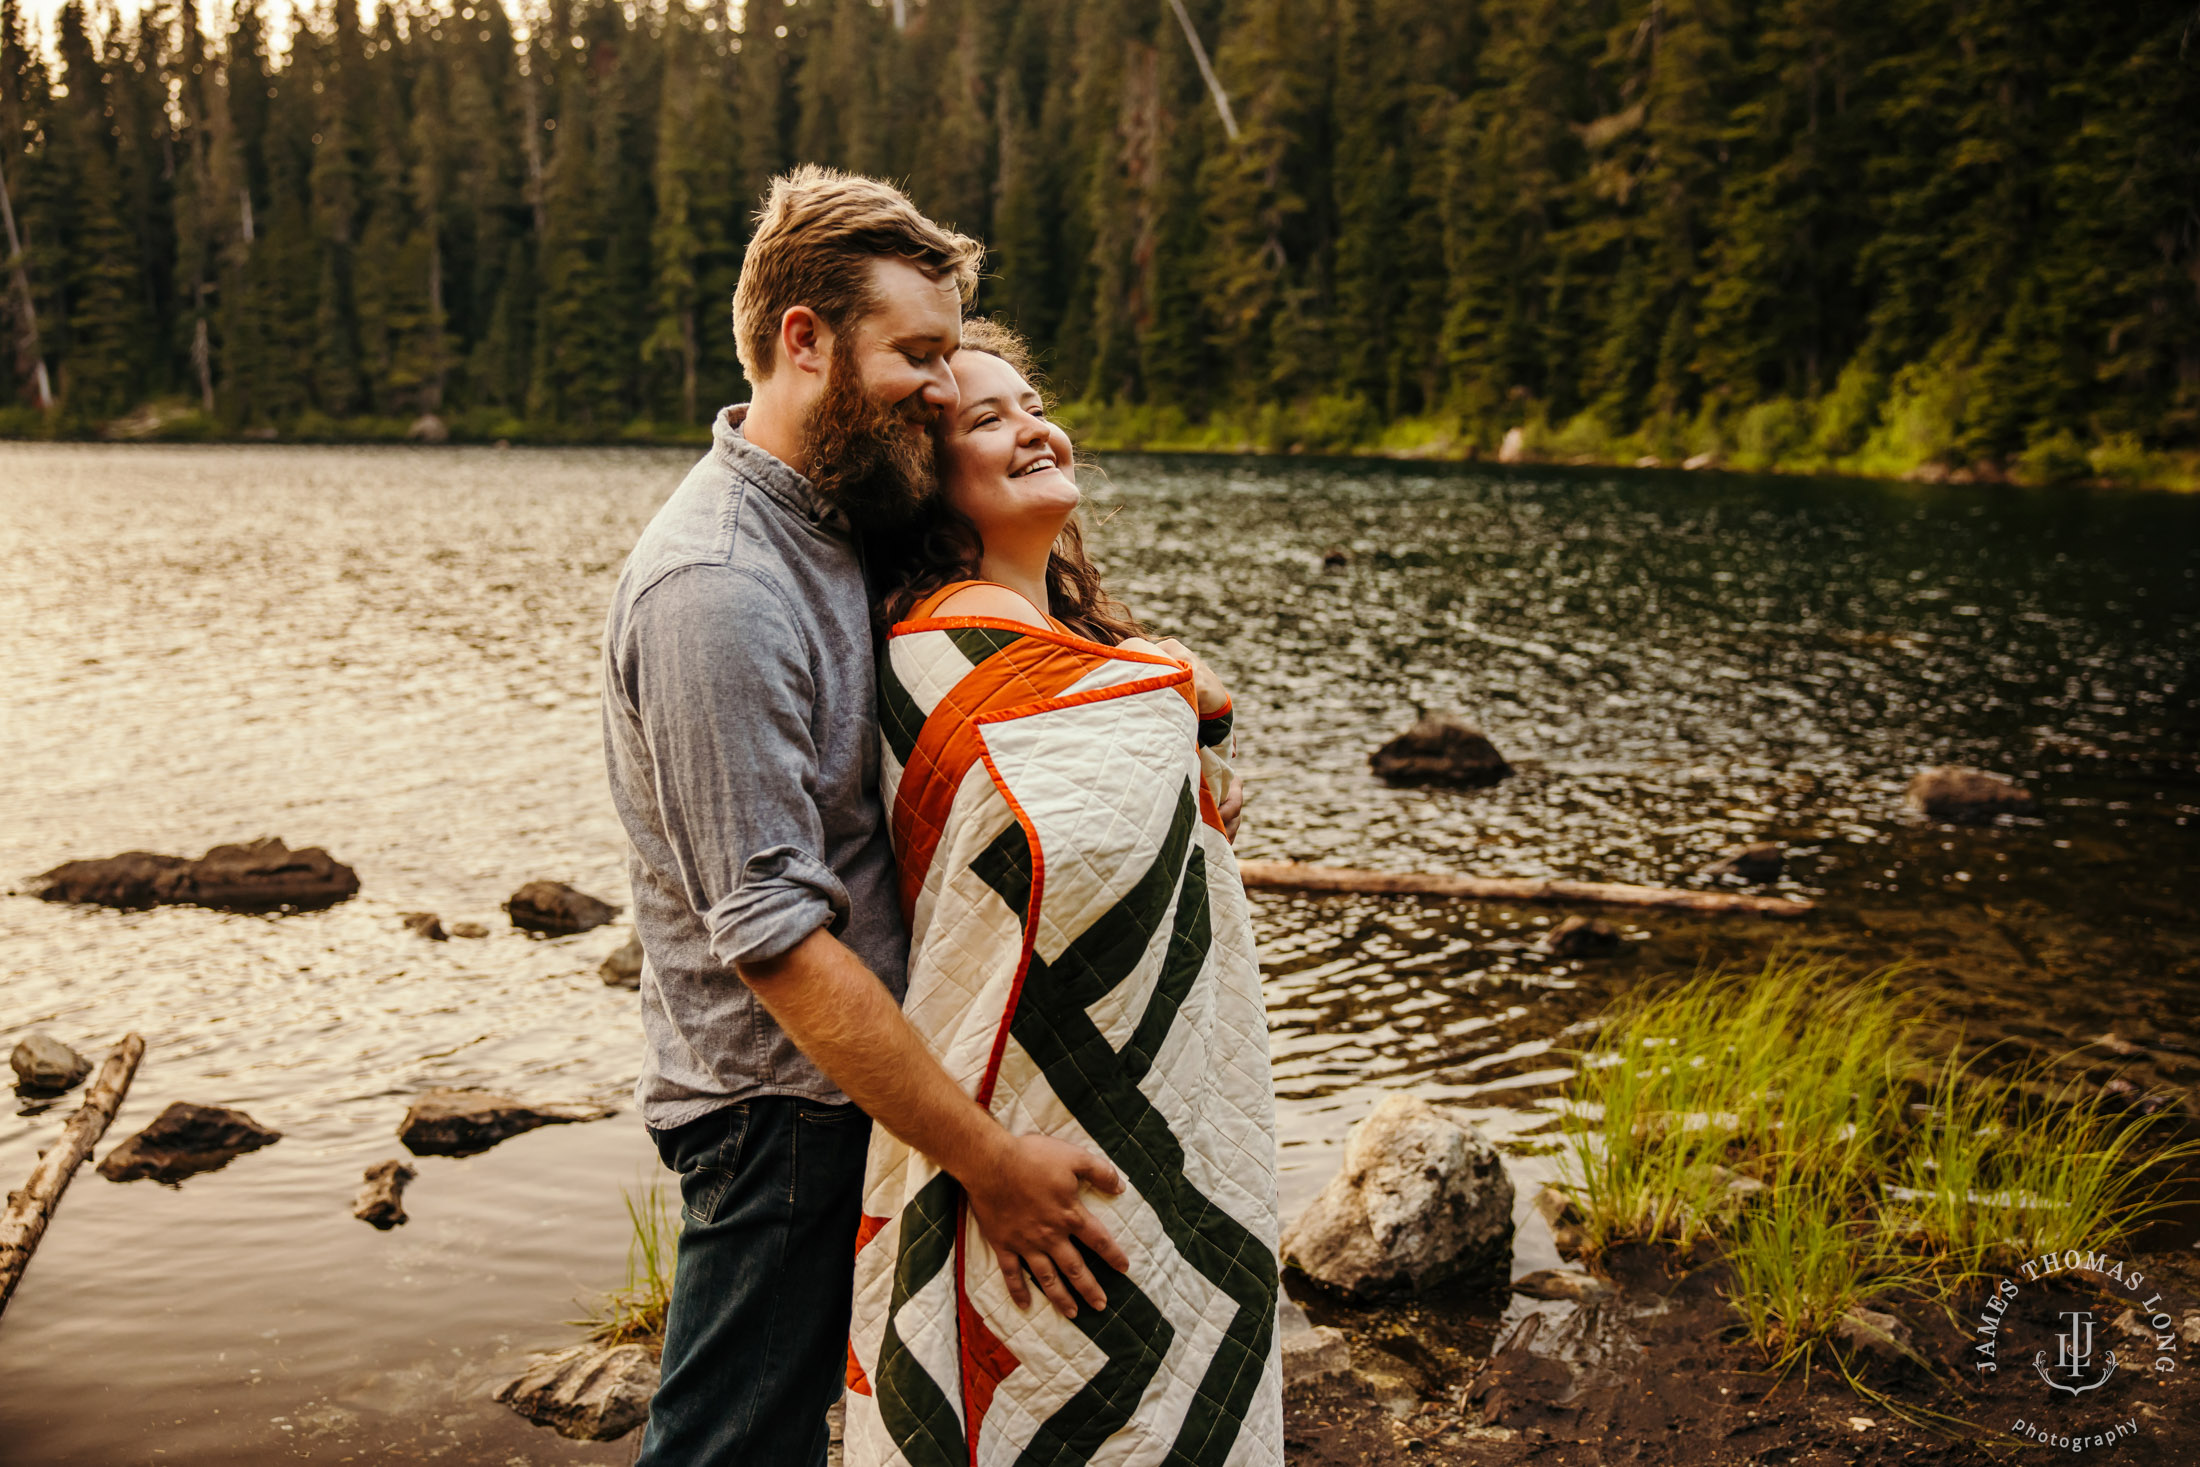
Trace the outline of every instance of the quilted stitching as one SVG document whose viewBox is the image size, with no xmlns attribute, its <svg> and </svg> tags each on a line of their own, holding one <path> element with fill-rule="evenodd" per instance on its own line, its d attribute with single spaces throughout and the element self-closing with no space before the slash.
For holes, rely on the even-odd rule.
<svg viewBox="0 0 2200 1467">
<path fill-rule="evenodd" d="M 1265 1019 L 1247 902 L 1203 789 L 1194 715 L 1175 670 L 1073 639 L 963 622 L 896 634 L 882 674 L 898 713 L 884 732 L 886 789 L 914 916 L 907 1011 L 952 1072 L 1014 1130 L 1044 1130 L 1109 1156 L 1129 1181 L 1123 1197 L 1087 1199 L 1132 1260 L 1121 1277 L 1087 1257 L 1106 1285 L 1111 1308 L 1066 1322 L 1042 1303 L 1018 1312 L 960 1202 L 954 1266 L 939 1264 L 943 1176 L 881 1128 L 874 1133 L 864 1211 L 891 1219 L 858 1255 L 851 1355 L 879 1393 L 850 1396 L 848 1463 L 1281 1463 L 1274 1126 Z M 1000 1032 L 995 1086 L 972 1071 L 981 1044 Z M 889 1400 L 880 1364 L 891 1361 L 896 1392 Z"/>
</svg>

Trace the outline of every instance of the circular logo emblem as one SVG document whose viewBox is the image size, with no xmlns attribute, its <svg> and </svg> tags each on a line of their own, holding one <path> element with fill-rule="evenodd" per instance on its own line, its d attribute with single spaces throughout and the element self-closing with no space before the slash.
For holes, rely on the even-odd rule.
<svg viewBox="0 0 2200 1467">
<path fill-rule="evenodd" d="M 2108 1448 L 2183 1418 L 2187 1360 L 2200 1340 L 2200 1313 L 2175 1303 L 2138 1267 L 2105 1251 L 2072 1248 L 2026 1260 L 2010 1275 L 1995 1279 L 1965 1320 L 1971 1340 L 1967 1357 L 1987 1413 L 1976 1425 L 2073 1454 Z"/>
</svg>

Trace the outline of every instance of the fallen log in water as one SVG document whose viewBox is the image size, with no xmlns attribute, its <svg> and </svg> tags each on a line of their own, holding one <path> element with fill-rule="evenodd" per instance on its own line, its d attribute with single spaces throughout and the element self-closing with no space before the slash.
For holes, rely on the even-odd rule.
<svg viewBox="0 0 2200 1467">
<path fill-rule="evenodd" d="M 1733 893 L 1673 889 L 1558 879 L 1481 878 L 1447 873 L 1385 873 L 1275 861 L 1247 861 L 1239 867 L 1246 888 L 1423 896 L 1531 903 L 1588 904 L 1662 908 L 1713 913 L 1736 913 L 1783 918 L 1803 917 L 1814 909 L 1807 901 Z"/>
<path fill-rule="evenodd" d="M 25 1187 L 8 1194 L 6 1212 L 0 1214 L 0 1308 L 3 1312 L 76 1169 L 112 1122 L 143 1055 L 146 1043 L 140 1035 L 130 1032 L 108 1056 L 80 1106 L 65 1125 L 60 1139 L 42 1155 Z"/>
</svg>

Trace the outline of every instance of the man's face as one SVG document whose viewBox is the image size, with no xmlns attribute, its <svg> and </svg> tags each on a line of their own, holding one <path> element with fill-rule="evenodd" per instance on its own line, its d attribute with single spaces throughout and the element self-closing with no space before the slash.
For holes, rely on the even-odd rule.
<svg viewBox="0 0 2200 1467">
<path fill-rule="evenodd" d="M 872 263 L 875 310 L 835 335 L 828 381 L 807 423 L 805 457 L 812 481 L 861 525 L 874 528 L 907 519 L 937 488 L 932 427 L 958 404 L 957 387 L 947 361 L 960 343 L 960 299 L 951 280 L 934 281 L 905 260 L 879 259 Z"/>
</svg>

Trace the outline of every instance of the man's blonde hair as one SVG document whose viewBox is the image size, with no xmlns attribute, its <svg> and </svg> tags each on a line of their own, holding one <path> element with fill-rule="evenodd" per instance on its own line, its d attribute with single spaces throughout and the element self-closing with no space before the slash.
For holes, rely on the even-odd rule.
<svg viewBox="0 0 2200 1467">
<path fill-rule="evenodd" d="M 776 341 L 785 312 L 798 304 L 812 309 L 837 333 L 875 309 L 869 262 L 879 257 L 904 259 L 935 280 L 952 279 L 965 306 L 974 298 L 983 248 L 977 241 L 929 220 L 898 188 L 879 180 L 807 163 L 773 180 L 747 248 L 731 311 L 739 358 L 751 382 L 762 381 L 776 366 Z"/>
</svg>

